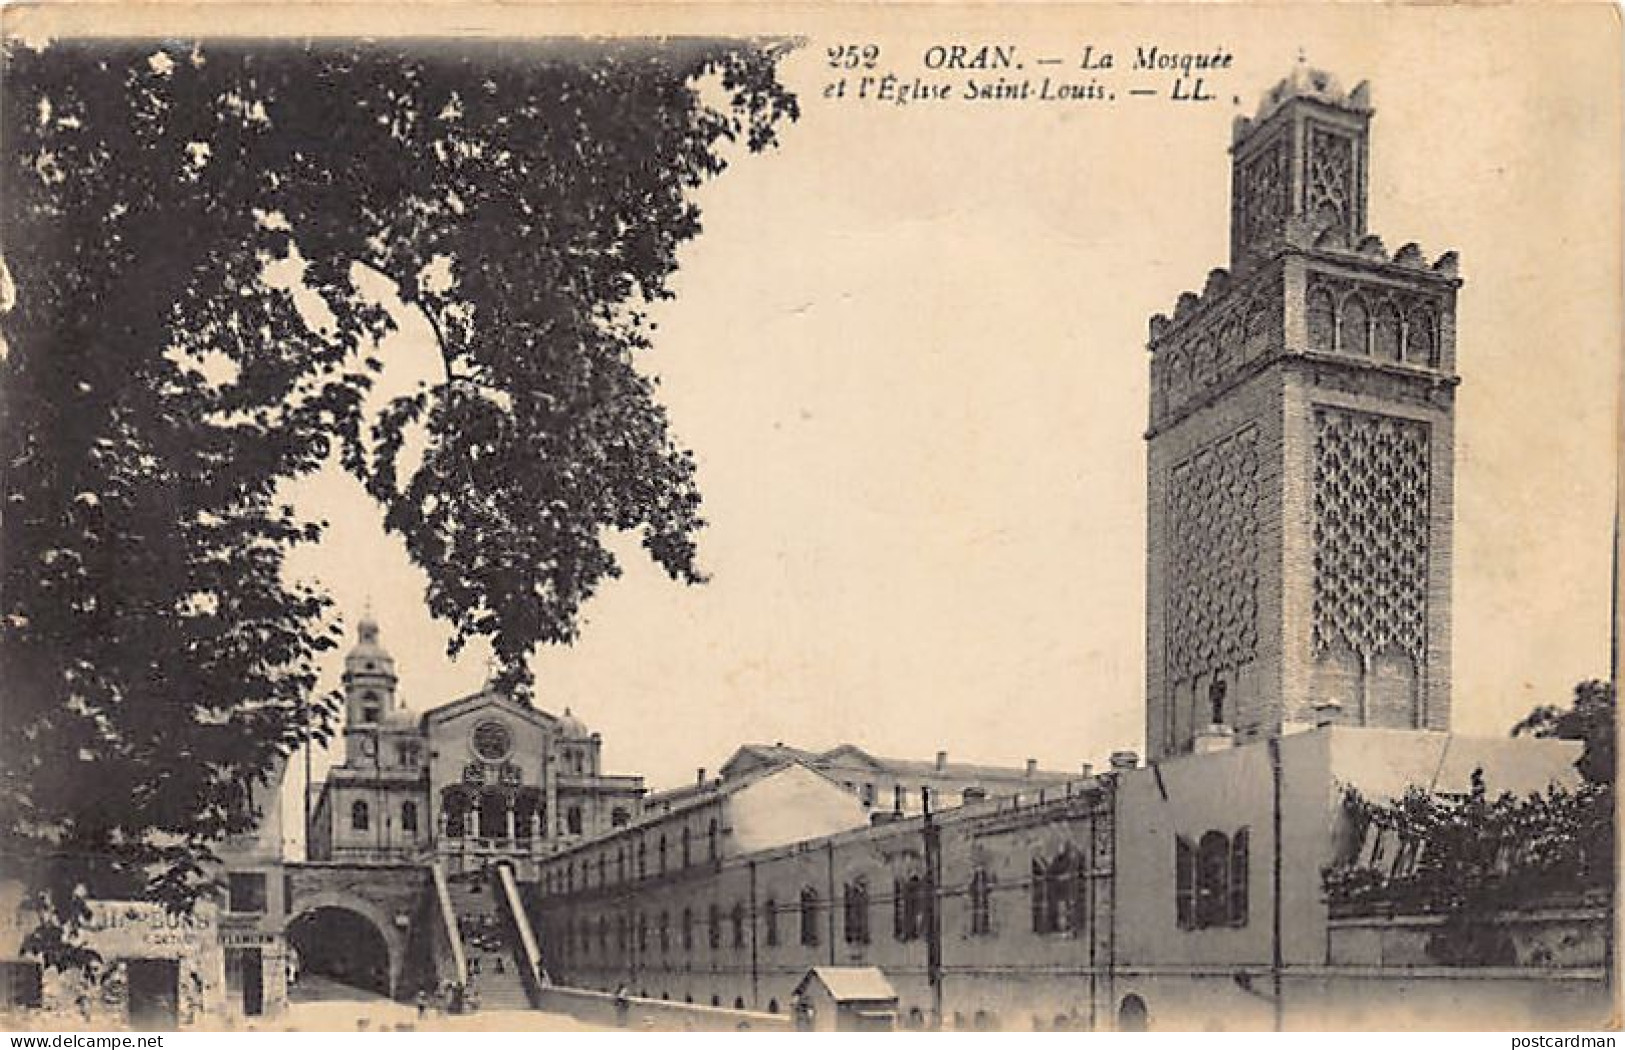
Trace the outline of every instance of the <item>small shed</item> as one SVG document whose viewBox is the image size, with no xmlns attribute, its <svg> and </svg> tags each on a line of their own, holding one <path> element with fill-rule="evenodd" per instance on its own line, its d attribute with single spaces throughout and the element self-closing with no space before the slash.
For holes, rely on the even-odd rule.
<svg viewBox="0 0 1625 1050">
<path fill-rule="evenodd" d="M 796 987 L 793 1002 L 797 1026 L 816 1031 L 889 1031 L 896 1028 L 898 996 L 882 970 L 875 967 L 820 966 L 809 970 Z"/>
</svg>

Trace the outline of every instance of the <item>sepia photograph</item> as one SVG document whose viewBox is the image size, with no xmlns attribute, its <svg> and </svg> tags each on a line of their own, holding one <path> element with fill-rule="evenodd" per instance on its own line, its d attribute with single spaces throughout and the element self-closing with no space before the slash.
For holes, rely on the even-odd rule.
<svg viewBox="0 0 1625 1050">
<path fill-rule="evenodd" d="M 1600 1048 L 1618 1023 L 1615 805 L 1625 253 L 1625 37 L 1615 5 L 1144 4 L 6 4 L 0 19 L 0 1031 L 53 1033 L 948 1032 L 968 1033 L 1551 1032 Z"/>
</svg>

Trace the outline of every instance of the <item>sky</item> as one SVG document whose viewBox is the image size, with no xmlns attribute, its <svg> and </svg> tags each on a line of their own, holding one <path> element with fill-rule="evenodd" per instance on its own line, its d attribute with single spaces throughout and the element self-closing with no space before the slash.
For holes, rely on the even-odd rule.
<svg viewBox="0 0 1625 1050">
<path fill-rule="evenodd" d="M 698 194 L 705 231 L 686 247 L 645 368 L 658 376 L 677 438 L 696 453 L 708 527 L 699 538 L 707 585 L 676 585 L 622 541 L 624 573 L 587 605 L 580 643 L 535 657 L 538 704 L 575 713 L 603 735 L 606 768 L 666 787 L 718 766 L 743 741 L 783 742 L 816 749 L 850 741 L 878 754 L 1076 767 L 1143 744 L 1146 322 L 1227 260 L 1230 123 L 1304 56 L 1351 85 L 1369 78 L 1374 98 L 1369 225 L 1392 249 L 1415 239 L 1428 255 L 1460 252 L 1454 654 L 1454 728 L 1499 736 L 1535 703 L 1564 701 L 1576 680 L 1606 676 L 1620 349 L 1620 115 L 1618 22 L 1606 7 L 1101 7 L 1027 11 L 891 9 L 863 24 L 853 12 L 728 18 L 717 10 L 663 11 L 641 30 L 778 29 L 810 36 L 782 69 L 804 110 L 773 153 L 742 157 Z M 1233 65 L 1209 81 L 1215 102 L 877 104 L 824 99 L 829 46 L 876 42 L 886 66 L 916 76 L 931 44 L 1010 42 L 1026 57 L 1112 49 L 1125 65 L 1138 45 L 1232 53 Z M 299 509 L 333 522 L 324 544 L 298 554 L 291 571 L 328 587 L 352 626 L 369 601 L 399 668 L 404 705 L 420 712 L 481 687 L 487 652 L 476 644 L 455 662 L 423 604 L 424 583 L 357 484 L 333 469 L 297 487 Z M 427 334 L 408 317 L 381 350 L 392 389 L 434 374 Z"/>
</svg>

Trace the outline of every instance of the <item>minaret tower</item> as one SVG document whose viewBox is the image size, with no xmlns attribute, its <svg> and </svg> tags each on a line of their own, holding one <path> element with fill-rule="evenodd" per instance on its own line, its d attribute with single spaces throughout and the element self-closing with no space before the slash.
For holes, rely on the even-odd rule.
<svg viewBox="0 0 1625 1050">
<path fill-rule="evenodd" d="M 1365 83 L 1346 93 L 1333 77 L 1301 66 L 1267 94 L 1253 119 L 1237 118 L 1233 134 L 1230 268 L 1212 270 L 1201 294 L 1182 294 L 1171 319 L 1159 314 L 1150 321 L 1151 381 L 1148 464 L 1147 749 L 1153 758 L 1271 734 L 1308 722 L 1447 730 L 1450 710 L 1450 613 L 1456 258 L 1452 251 L 1429 263 L 1414 243 L 1390 253 L 1366 228 L 1371 104 Z"/>
</svg>

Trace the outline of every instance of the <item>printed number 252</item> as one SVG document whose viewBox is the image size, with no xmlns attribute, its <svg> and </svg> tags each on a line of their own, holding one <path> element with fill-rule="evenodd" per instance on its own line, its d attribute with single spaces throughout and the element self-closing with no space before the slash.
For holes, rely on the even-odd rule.
<svg viewBox="0 0 1625 1050">
<path fill-rule="evenodd" d="M 880 52 L 879 46 L 874 44 L 866 45 L 844 45 L 827 48 L 828 63 L 831 68 L 849 70 L 875 68 Z"/>
</svg>

